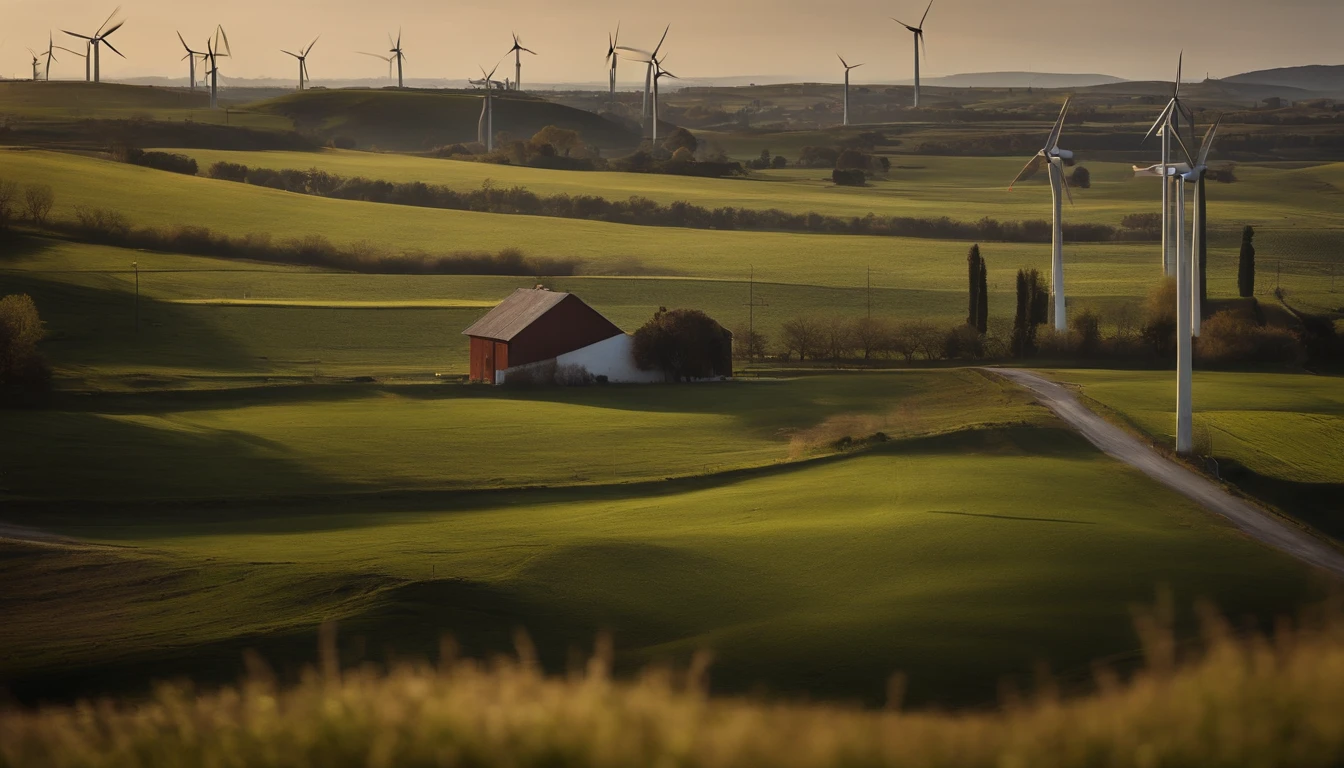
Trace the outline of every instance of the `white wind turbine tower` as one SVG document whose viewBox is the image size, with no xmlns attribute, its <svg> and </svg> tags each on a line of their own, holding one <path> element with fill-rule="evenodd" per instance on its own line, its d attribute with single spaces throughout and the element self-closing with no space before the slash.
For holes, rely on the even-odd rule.
<svg viewBox="0 0 1344 768">
<path fill-rule="evenodd" d="M 850 126 L 850 70 L 863 66 L 864 64 L 848 65 L 842 56 L 838 56 L 845 70 L 844 77 L 843 126 Z"/>
<path fill-rule="evenodd" d="M 619 57 L 617 54 L 617 46 L 619 38 L 620 25 L 618 21 L 618 25 L 614 36 L 609 34 L 609 49 L 607 55 L 607 61 L 610 67 L 609 80 L 609 100 L 614 101 L 616 92 L 617 74 L 617 65 Z"/>
<path fill-rule="evenodd" d="M 1162 200 L 1162 266 L 1164 275 L 1172 275 L 1176 268 L 1178 231 L 1176 230 L 1173 210 L 1175 174 L 1172 170 L 1172 136 L 1179 136 L 1180 117 L 1185 114 L 1193 129 L 1193 114 L 1180 100 L 1179 95 L 1183 65 L 1183 51 L 1178 60 L 1178 70 L 1172 96 L 1146 136 L 1145 141 L 1155 135 L 1162 135 L 1160 174 L 1147 174 L 1163 177 Z"/>
<path fill-rule="evenodd" d="M 88 41 L 91 48 L 93 82 L 100 82 L 100 47 L 105 45 L 120 57 L 126 58 L 106 39 L 124 25 L 125 19 L 108 28 L 108 26 L 121 10 L 119 5 L 92 36 L 75 33 L 64 30 L 65 34 Z"/>
<path fill-rule="evenodd" d="M 190 90 L 195 91 L 197 87 L 196 67 L 197 57 L 200 57 L 204 63 L 207 57 L 205 53 L 195 51 L 188 46 L 179 31 L 177 32 L 179 39 L 187 54 L 182 58 L 189 61 L 189 76 Z"/>
<path fill-rule="evenodd" d="M 396 62 L 398 86 L 400 88 L 404 88 L 404 53 L 401 43 L 402 34 L 400 29 L 394 44 L 389 33 L 389 42 L 392 46 L 389 51 L 393 56 Z"/>
<path fill-rule="evenodd" d="M 497 84 L 493 79 L 494 75 L 498 68 L 498 63 L 488 73 L 481 67 L 485 91 L 481 115 L 478 124 L 478 143 L 485 144 L 487 152 L 492 152 L 494 135 L 493 126 L 493 105 L 494 97 L 493 92 Z"/>
<path fill-rule="evenodd" d="M 301 54 L 296 54 L 283 49 L 280 51 L 297 59 L 299 66 L 299 83 L 298 90 L 305 90 L 306 83 L 309 81 L 308 72 L 306 66 L 306 60 L 309 54 L 320 38 L 320 34 L 306 49 L 301 49 Z"/>
<path fill-rule="evenodd" d="M 920 105 L 920 49 L 924 47 L 924 58 L 927 59 L 927 51 L 924 39 L 924 24 L 932 5 L 933 0 L 931 0 L 918 26 L 911 26 L 892 17 L 893 21 L 900 24 L 913 33 L 914 39 L 914 91 L 913 106 L 917 109 Z"/>
<path fill-rule="evenodd" d="M 512 33 L 513 39 L 513 45 L 509 52 L 515 54 L 515 77 L 513 85 L 513 90 L 522 91 L 521 80 L 521 53 L 526 52 L 535 56 L 536 52 L 522 46 L 519 37 L 516 32 Z"/>
<path fill-rule="evenodd" d="M 1059 116 L 1051 131 L 1043 148 L 1024 168 L 1009 187 L 1010 192 L 1016 183 L 1035 175 L 1043 164 L 1048 164 L 1053 206 L 1052 251 L 1052 291 L 1054 295 L 1054 328 L 1060 332 L 1067 332 L 1065 290 L 1063 262 L 1062 199 L 1065 193 L 1072 200 L 1062 166 L 1066 164 L 1072 165 L 1073 153 L 1058 146 L 1070 99 L 1066 99 Z"/>
<path fill-rule="evenodd" d="M 655 71 L 653 83 L 652 114 L 652 127 L 651 142 L 656 145 L 657 139 L 657 134 L 659 94 L 659 80 L 664 77 L 670 77 L 678 80 L 677 76 L 662 68 L 662 61 L 654 60 Z"/>
<path fill-rule="evenodd" d="M 650 116 L 652 90 L 655 66 L 654 62 L 670 30 L 670 25 L 668 25 L 661 39 L 652 52 L 625 46 L 615 46 L 616 50 L 625 54 L 628 59 L 646 64 L 647 68 L 641 122 L 646 123 Z"/>
<path fill-rule="evenodd" d="M 1191 314 L 1192 336 L 1197 337 L 1201 335 L 1202 299 L 1203 289 L 1199 267 L 1201 252 L 1207 251 L 1207 211 L 1206 188 L 1208 161 L 1220 124 L 1220 120 L 1214 123 L 1206 134 L 1200 147 L 1197 159 L 1192 159 L 1183 142 L 1177 137 L 1182 150 L 1190 164 L 1190 169 L 1181 175 L 1181 182 L 1194 184 L 1193 223 L 1188 260 L 1192 268 L 1191 291 Z"/>
</svg>

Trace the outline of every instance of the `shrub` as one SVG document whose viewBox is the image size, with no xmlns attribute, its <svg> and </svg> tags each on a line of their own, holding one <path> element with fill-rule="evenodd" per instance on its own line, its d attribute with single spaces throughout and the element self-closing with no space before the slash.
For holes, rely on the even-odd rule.
<svg viewBox="0 0 1344 768">
<path fill-rule="evenodd" d="M 642 370 L 660 370 L 669 381 L 730 376 L 732 372 L 732 335 L 702 311 L 685 309 L 669 311 L 661 307 L 653 318 L 638 329 L 634 335 L 634 356 L 637 366 Z"/>
<path fill-rule="evenodd" d="M 1069 183 L 1073 186 L 1080 189 L 1089 189 L 1091 184 L 1090 176 L 1090 172 L 1085 166 L 1079 165 L 1075 167 L 1070 175 Z"/>
<path fill-rule="evenodd" d="M 356 149 L 357 143 L 355 139 L 346 135 L 337 135 L 331 139 L 331 146 L 337 149 L 348 150 Z"/>
<path fill-rule="evenodd" d="M 242 182 L 246 181 L 249 170 L 246 165 L 220 161 L 211 165 L 207 172 L 207 176 L 214 179 L 237 182 Z"/>
<path fill-rule="evenodd" d="M 1100 317 L 1096 312 L 1089 308 L 1074 315 L 1070 320 L 1070 324 L 1075 335 L 1075 350 L 1076 354 L 1086 357 L 1094 356 L 1100 351 L 1102 338 L 1100 328 Z"/>
<path fill-rule="evenodd" d="M 593 383 L 594 377 L 584 366 L 573 364 L 566 364 L 556 366 L 553 376 L 554 383 L 560 386 L 587 386 Z"/>
<path fill-rule="evenodd" d="M 1177 300 L 1176 279 L 1166 278 L 1152 290 L 1145 306 L 1145 322 L 1141 332 L 1141 337 L 1157 357 L 1164 360 L 1173 359 L 1176 353 L 1176 316 Z"/>
<path fill-rule="evenodd" d="M 742 328 L 735 331 L 733 335 L 734 341 L 734 356 L 739 359 L 755 360 L 764 357 L 768 354 L 769 343 L 766 335 L 753 329 Z"/>
<path fill-rule="evenodd" d="M 1286 329 L 1258 325 L 1249 319 L 1227 311 L 1217 313 L 1202 324 L 1196 351 L 1199 359 L 1212 364 L 1273 363 L 1291 363 L 1301 359 L 1302 349 L 1295 336 Z"/>
<path fill-rule="evenodd" d="M 787 159 L 780 155 L 776 155 L 773 159 L 771 164 L 774 169 L 783 169 L 787 167 L 788 163 Z"/>
<path fill-rule="evenodd" d="M 28 184 L 24 190 L 24 208 L 26 216 L 34 223 L 40 225 L 46 222 L 55 203 L 55 194 L 51 186 L 44 184 Z"/>
<path fill-rule="evenodd" d="M 51 371 L 38 349 L 38 344 L 45 334 L 35 303 L 26 293 L 0 298 L 0 392 L 11 394 L 29 395 L 49 390 L 51 381 Z"/>
<path fill-rule="evenodd" d="M 866 186 L 866 175 L 863 170 L 853 169 L 848 170 L 837 168 L 832 172 L 832 180 L 836 185 L 845 186 Z"/>
<path fill-rule="evenodd" d="M 113 149 L 113 157 L 123 162 L 165 171 L 195 176 L 198 172 L 198 164 L 194 159 L 184 155 L 153 151 L 148 152 L 133 148 L 122 146 Z"/>
<path fill-rule="evenodd" d="M 976 328 L 968 325 L 958 325 L 947 331 L 944 340 L 943 355 L 949 359 L 979 360 L 985 356 L 985 350 L 982 336 Z"/>
<path fill-rule="evenodd" d="M 796 165 L 800 167 L 823 168 L 835 168 L 840 151 L 827 147 L 816 147 L 808 146 L 801 149 Z"/>
</svg>

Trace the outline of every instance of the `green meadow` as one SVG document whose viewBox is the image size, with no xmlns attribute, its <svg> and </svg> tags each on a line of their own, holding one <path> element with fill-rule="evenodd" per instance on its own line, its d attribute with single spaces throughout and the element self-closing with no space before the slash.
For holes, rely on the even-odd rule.
<svg viewBox="0 0 1344 768">
<path fill-rule="evenodd" d="M 1196 371 L 1193 391 L 1196 428 L 1209 453 L 1219 462 L 1222 476 L 1252 495 L 1270 503 L 1336 538 L 1344 537 L 1344 522 L 1339 503 L 1344 487 L 1344 378 L 1325 375 Z M 1052 371 L 1053 376 L 1079 386 L 1083 394 L 1141 430 L 1165 442 L 1172 442 L 1175 422 L 1175 386 L 1173 373 L 1144 371 L 1073 371 Z"/>
<path fill-rule="evenodd" d="M 716 687 L 881 701 L 889 673 L 906 670 L 912 702 L 958 704 L 992 701 L 1001 677 L 1025 682 L 1042 662 L 1065 680 L 1082 683 L 1099 657 L 1121 666 L 1138 659 L 1130 612 L 1168 588 L 1180 607 L 1205 598 L 1235 615 L 1267 617 L 1320 595 L 1316 578 L 1284 556 L 1259 546 L 1185 500 L 1103 456 L 1002 380 L 970 371 L 917 371 L 737 383 L 683 390 L 652 388 L 517 392 L 455 387 L 275 389 L 79 399 L 20 419 L 17 439 L 6 442 L 6 466 L 16 467 L 6 520 L 78 538 L 80 544 L 5 545 L 0 571 L 31 586 L 3 598 L 0 667 L 19 695 L 119 687 L 188 670 L 200 680 L 237 674 L 240 649 L 255 647 L 280 667 L 311 656 L 316 623 L 337 618 L 353 660 L 433 654 L 441 633 L 451 633 L 473 655 L 508 649 L 514 628 L 526 628 L 552 669 L 605 630 L 613 635 L 622 669 L 713 649 Z M 867 438 L 879 430 L 890 438 L 863 452 L 837 451 L 839 437 Z M 65 457 L 58 471 L 25 455 Z M 80 586 L 97 572 L 97 588 Z"/>
</svg>

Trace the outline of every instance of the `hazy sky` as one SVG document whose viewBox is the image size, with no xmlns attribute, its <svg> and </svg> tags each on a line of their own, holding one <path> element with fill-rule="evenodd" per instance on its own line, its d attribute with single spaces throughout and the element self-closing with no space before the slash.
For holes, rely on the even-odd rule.
<svg viewBox="0 0 1344 768">
<path fill-rule="evenodd" d="M 461 78 L 498 59 L 509 46 L 511 29 L 542 55 L 524 62 L 524 82 L 603 81 L 608 31 L 622 21 L 622 42 L 641 47 L 652 46 L 665 23 L 673 24 L 666 48 L 669 68 L 681 76 L 789 75 L 816 80 L 838 80 L 837 52 L 867 65 L 855 73 L 856 82 L 902 80 L 912 76 L 911 35 L 888 19 L 889 15 L 916 22 L 924 7 L 920 0 L 686 0 L 652 3 L 603 0 L 281 0 L 124 0 L 125 26 L 111 39 L 128 59 L 105 52 L 102 71 L 107 78 L 186 74 L 175 29 L 200 44 L 217 22 L 226 26 L 235 57 L 221 68 L 225 76 L 293 78 L 296 65 L 278 49 L 304 46 L 320 33 L 322 37 L 308 64 L 314 79 L 385 76 L 387 66 L 353 52 L 385 49 L 387 33 L 403 27 L 408 77 Z M 936 0 L 926 26 L 929 57 L 924 72 L 931 75 L 1003 70 L 1096 72 L 1138 79 L 1171 79 L 1178 49 L 1186 50 L 1187 77 L 1222 76 L 1277 66 L 1344 63 L 1344 0 L 959 0 Z M 117 0 L 0 0 L 0 74 L 25 77 L 31 72 L 27 48 L 44 49 L 48 31 L 73 44 L 60 30 L 93 31 L 114 8 Z M 83 77 L 81 59 L 59 53 L 53 78 Z M 620 78 L 633 84 L 638 79 L 635 65 L 628 65 Z"/>
</svg>

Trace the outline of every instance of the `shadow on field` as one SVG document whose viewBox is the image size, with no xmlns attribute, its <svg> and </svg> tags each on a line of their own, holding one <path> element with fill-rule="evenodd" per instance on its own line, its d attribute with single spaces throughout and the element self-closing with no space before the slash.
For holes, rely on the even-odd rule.
<svg viewBox="0 0 1344 768">
<path fill-rule="evenodd" d="M 0 293 L 26 293 L 33 297 L 49 334 L 42 347 L 55 364 L 79 367 L 98 366 L 117 368 L 139 365 L 159 365 L 169 367 L 200 367 L 218 370 L 261 371 L 246 349 L 214 328 L 208 320 L 208 314 L 192 307 L 157 301 L 142 295 L 139 300 L 139 331 L 136 327 L 136 296 L 125 290 L 125 283 L 103 274 L 71 275 L 68 282 L 43 277 L 42 273 L 21 270 L 0 274 Z"/>
<path fill-rule="evenodd" d="M 1344 541 L 1344 483 L 1310 483 L 1290 481 L 1260 474 L 1231 459 L 1219 459 L 1222 479 L 1234 484 L 1244 492 L 1299 519 L 1338 542 Z"/>
</svg>

